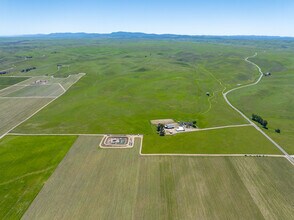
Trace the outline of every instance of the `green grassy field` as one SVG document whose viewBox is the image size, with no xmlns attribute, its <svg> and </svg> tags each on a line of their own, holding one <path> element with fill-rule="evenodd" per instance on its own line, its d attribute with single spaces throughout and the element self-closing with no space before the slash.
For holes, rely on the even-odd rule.
<svg viewBox="0 0 294 220">
<path fill-rule="evenodd" d="M 163 138 L 157 135 L 144 135 L 144 144 L 142 149 L 142 153 L 149 154 L 162 153 L 195 154 L 281 154 L 281 152 L 270 142 L 254 128 L 250 126 L 251 127 L 242 127 L 221 129 L 195 132 L 178 134 L 173 136 L 168 136 Z M 251 137 L 257 137 L 254 139 Z"/>
<path fill-rule="evenodd" d="M 5 77 L 1 76 L 0 79 L 0 90 L 10 86 L 14 84 L 16 84 L 22 81 L 28 79 L 25 77 Z"/>
<path fill-rule="evenodd" d="M 27 86 L 7 95 L 9 97 L 25 97 L 40 96 L 47 97 L 45 96 L 52 97 L 56 97 L 63 93 L 63 91 L 61 87 L 57 84 L 53 84 L 51 85 L 33 86 Z"/>
<path fill-rule="evenodd" d="M 0 126 L 0 136 L 4 134 L 24 120 L 25 120 L 41 108 L 58 96 L 64 93 L 64 90 L 67 89 L 83 76 L 82 74 L 78 74 L 65 78 L 38 77 L 30 78 L 16 85 L 1 91 L 0 92 L 0 111 L 1 109 L 0 118 L 1 123 Z M 48 81 L 48 85 L 38 85 L 34 84 L 35 81 L 40 79 Z"/>
<path fill-rule="evenodd" d="M 169 118 L 186 121 L 196 120 L 200 128 L 248 123 L 223 100 L 222 92 L 255 81 L 259 75 L 257 69 L 243 60 L 258 51 L 258 56 L 252 60 L 261 66 L 264 71 L 272 71 L 272 77 L 265 78 L 256 86 L 232 92 L 227 97 L 249 117 L 255 112 L 269 121 L 267 133 L 293 155 L 294 120 L 292 96 L 293 90 L 293 57 L 294 45 L 293 41 L 273 40 L 258 41 L 250 40 L 222 40 L 197 42 L 185 41 L 149 40 L 62 39 L 48 40 L 34 39 L 22 42 L 17 39 L 4 40 L 0 38 L 1 69 L 15 68 L 8 75 L 19 76 L 41 76 L 55 85 L 59 83 L 67 90 L 81 75 L 68 75 L 79 73 L 87 73 L 63 95 L 37 114 L 12 131 L 22 133 L 69 133 L 144 134 L 143 153 L 248 154 L 280 154 L 280 152 L 252 127 L 242 127 L 196 132 L 159 138 L 149 120 Z M 293 169 L 285 158 L 253 157 L 202 157 L 138 156 L 139 148 L 120 150 L 98 149 L 100 137 L 79 137 L 71 149 L 28 210 L 24 218 L 73 218 L 123 219 L 290 219 L 293 212 Z M 58 136 L 40 137 L 6 137 L 0 141 L 0 165 L 5 174 L 0 177 L 1 214 L 6 218 L 20 218 L 72 144 L 75 138 Z M 0 92 L 0 133 L 4 133 L 52 99 L 19 99 L 16 97 L 60 94 L 59 89 L 43 87 L 29 88 L 22 86 L 16 86 Z M 0 88 L 19 82 L 15 78 L 1 77 Z M 20 73 L 22 69 L 36 67 L 32 72 Z M 281 128 L 281 134 L 275 134 L 274 128 Z M 34 82 L 35 78 L 23 82 L 27 84 Z M 63 64 L 62 68 L 58 71 L 57 64 Z M 32 60 L 23 58 L 32 55 Z"/>
<path fill-rule="evenodd" d="M 293 191 L 294 171 L 291 164 L 282 158 L 211 157 L 152 156 L 138 156 L 140 140 L 137 139 L 135 147 L 131 149 L 99 149 L 99 143 L 103 137 L 84 137 L 79 137 L 65 158 L 48 181 L 25 214 L 23 219 L 78 219 L 82 218 L 93 219 L 290 219 L 293 212 Z"/>
<path fill-rule="evenodd" d="M 66 94 L 45 110 L 17 129 L 18 132 L 32 133 L 42 131 L 48 133 L 71 133 L 75 132 L 82 133 L 136 133 L 149 134 L 153 132 L 150 126 L 150 119 L 171 118 L 177 120 L 188 120 L 197 119 L 200 127 L 206 127 L 244 123 L 243 119 L 227 106 L 219 92 L 224 89 L 215 78 L 224 80 L 224 85 L 229 88 L 234 86 L 238 83 L 245 83 L 255 78 L 258 74 L 254 68 L 242 60 L 245 56 L 254 52 L 247 49 L 242 49 L 236 54 L 235 49 L 227 46 L 193 43 L 182 43 L 174 44 L 167 42 L 127 42 L 123 44 L 115 41 L 111 43 L 105 43 L 98 46 L 85 46 L 74 48 L 65 48 L 62 52 L 49 56 L 73 56 L 78 49 L 79 53 L 76 59 L 80 58 L 78 67 L 72 64 L 75 71 L 88 73 L 81 81 Z M 212 100 L 213 108 L 206 95 L 207 90 L 216 94 Z M 234 67 L 238 64 L 238 71 L 233 71 L 227 74 Z M 217 65 L 225 62 L 225 67 L 221 68 Z M 247 79 L 241 76 L 248 74 Z M 54 62 L 52 58 L 48 63 Z"/>
<path fill-rule="evenodd" d="M 28 98 L 24 99 L 14 98 L 0 98 L 0 110 L 1 108 L 0 119 L 1 122 L 0 127 L 0 136 L 2 135 L 27 118 L 33 114 L 42 107 L 52 100 L 53 99 L 47 98 Z"/>
<path fill-rule="evenodd" d="M 293 73 L 294 67 L 294 58 L 290 52 L 282 51 L 267 51 L 262 53 L 256 58 L 254 58 L 254 62 L 261 66 L 264 72 L 271 72 L 272 76 L 263 78 L 261 82 L 258 86 L 242 90 L 242 91 L 230 94 L 229 97 L 233 102 L 237 106 L 250 117 L 252 113 L 258 114 L 268 121 L 268 128 L 267 133 L 276 141 L 282 145 L 289 154 L 294 154 L 294 149 L 293 145 L 294 141 L 294 111 L 293 113 L 294 105 L 293 99 L 294 91 L 294 77 Z M 274 131 L 278 128 L 282 131 L 279 135 Z"/>
<path fill-rule="evenodd" d="M 223 99 L 221 92 L 253 81 L 257 79 L 258 73 L 254 66 L 245 62 L 244 58 L 257 52 L 258 56 L 253 60 L 262 66 L 263 71 L 273 71 L 273 77 L 263 79 L 260 85 L 233 92 L 228 97 L 249 116 L 254 112 L 258 113 L 268 119 L 270 127 L 268 132 L 291 153 L 293 152 L 291 145 L 293 141 L 293 121 L 292 102 L 287 102 L 291 96 L 292 75 L 293 63 L 293 44 L 289 43 L 272 41 L 265 42 L 233 42 L 220 43 L 178 42 L 147 40 L 132 41 L 128 40 L 55 40 L 55 41 L 45 40 L 36 40 L 26 44 L 25 51 L 20 43 L 12 49 L 1 43 L 3 56 L 7 56 L 1 64 L 3 68 L 14 62 L 15 68 L 10 75 L 53 75 L 61 77 L 66 77 L 70 74 L 81 72 L 88 73 L 70 91 L 31 119 L 14 130 L 14 132 L 27 133 L 136 133 L 147 135 L 155 135 L 149 120 L 155 119 L 170 118 L 177 120 L 197 120 L 199 128 L 246 123 L 244 119 L 228 106 Z M 19 70 L 35 65 L 36 70 L 23 74 Z M 273 129 L 279 127 L 282 131 L 281 135 L 274 134 Z M 23 56 L 32 56 L 32 59 L 23 60 Z M 57 64 L 65 65 L 58 72 Z M 207 91 L 211 94 L 210 98 L 205 95 Z M 12 51 L 16 54 L 14 58 L 11 54 Z M 241 137 L 243 133 L 235 134 Z M 150 149 L 155 146 L 146 146 Z M 154 140 L 160 140 L 154 136 Z M 205 141 L 211 142 L 211 138 Z"/>
<path fill-rule="evenodd" d="M 0 91 L 0 97 L 28 97 L 32 96 L 45 97 L 49 96 L 50 97 L 56 97 L 62 94 L 65 90 L 69 89 L 72 85 L 82 77 L 85 75 L 81 73 L 77 74 L 71 75 L 67 77 L 62 77 L 58 78 L 46 76 L 37 76 L 29 78 L 27 78 L 23 81 L 16 85 L 10 87 L 4 90 Z M 35 82 L 39 80 L 47 81 L 45 82 L 47 83 L 43 85 L 41 84 L 36 84 Z M 0 80 L 1 82 L 1 77 Z"/>
<path fill-rule="evenodd" d="M 14 132 L 27 133 L 118 133 L 142 134 L 150 136 L 156 146 L 166 143 L 174 146 L 176 138 L 167 138 L 163 141 L 155 136 L 154 130 L 150 124 L 151 119 L 171 118 L 175 120 L 197 120 L 199 128 L 248 123 L 227 105 L 224 100 L 221 92 L 257 80 L 258 72 L 254 66 L 245 62 L 244 58 L 258 52 L 258 57 L 253 60 L 259 60 L 265 70 L 267 64 L 271 70 L 284 71 L 291 68 L 291 60 L 285 59 L 287 63 L 282 64 L 281 58 L 273 55 L 278 50 L 275 43 L 267 45 L 259 42 L 255 42 L 257 48 L 249 46 L 241 46 L 237 43 L 225 44 L 189 42 L 150 41 L 146 40 L 133 41 L 108 40 L 56 40 L 53 45 L 51 41 L 36 41 L 34 46 L 39 45 L 24 53 L 20 45 L 17 49 L 19 57 L 29 55 L 34 58 L 24 61 L 20 59 L 11 75 L 23 75 L 18 70 L 35 65 L 37 69 L 25 74 L 28 75 L 40 75 L 44 74 L 65 77 L 73 73 L 84 72 L 88 73 L 67 93 L 31 119 L 14 130 Z M 240 102 L 246 103 L 251 96 L 246 95 L 246 89 L 231 93 L 229 97 L 238 107 Z M 282 129 L 287 120 L 280 125 L 283 133 L 279 136 L 272 134 L 277 141 L 286 137 L 284 141 L 279 143 L 291 142 L 292 132 L 290 126 Z M 243 111 L 249 116 L 255 111 L 262 115 L 255 102 L 250 102 Z M 244 133 L 235 131 L 236 138 L 234 143 L 238 146 L 244 145 L 241 140 Z M 186 139 L 198 139 L 198 134 L 188 134 Z M 281 57 L 288 56 L 292 50 L 284 49 Z M 260 145 L 253 143 L 253 146 L 248 147 L 248 153 Z M 258 137 L 251 132 L 247 134 L 249 140 Z M 154 145 L 150 146 L 148 140 L 145 145 L 148 150 L 155 149 Z M 213 145 L 213 139 L 206 138 L 203 142 Z M 66 65 L 57 72 L 57 64 Z M 280 84 L 286 92 L 288 84 Z M 275 98 L 270 96 L 266 102 L 270 103 Z M 260 88 L 259 85 L 253 88 L 248 88 L 249 91 Z M 228 153 L 234 153 L 236 148 L 231 149 Z M 292 117 L 293 113 L 289 112 L 287 118 Z M 205 92 L 210 92 L 211 96 L 207 97 Z M 219 133 L 221 138 L 226 131 Z M 278 100 L 281 93 L 275 95 Z M 270 117 L 270 123 L 276 123 Z M 272 55 L 273 64 L 269 61 Z M 269 105 L 265 111 L 271 110 Z M 285 75 L 283 79 L 290 80 Z M 167 148 L 162 146 L 160 151 Z M 51 45 L 45 49 L 44 45 Z M 263 49 L 268 49 L 266 54 Z M 243 102 L 241 97 L 246 97 Z M 178 146 L 183 144 L 176 142 Z M 292 152 L 288 143 L 288 149 Z"/>
<path fill-rule="evenodd" d="M 71 90 L 31 119 L 14 130 L 13 132 L 30 133 L 123 133 L 153 135 L 152 139 L 157 141 L 156 146 L 169 140 L 170 145 L 174 145 L 176 139 L 166 138 L 163 142 L 155 136 L 154 130 L 150 123 L 151 119 L 171 118 L 175 120 L 197 120 L 199 128 L 247 123 L 242 117 L 227 105 L 222 96 L 221 92 L 257 80 L 258 72 L 254 66 L 245 62 L 244 58 L 258 52 L 258 56 L 255 60 L 261 59 L 263 64 L 267 62 L 273 70 L 278 69 L 283 74 L 286 67 L 282 67 L 281 61 L 276 61 L 272 64 L 266 56 L 267 53 L 271 55 L 278 49 L 271 49 L 265 54 L 260 48 L 267 48 L 261 44 L 257 48 L 218 44 L 183 42 L 172 43 L 167 41 L 141 41 L 137 42 L 127 41 L 99 41 L 85 42 L 81 40 L 73 47 L 68 45 L 71 41 L 60 40 L 65 46 L 53 46 L 48 50 L 31 52 L 33 59 L 20 63 L 40 67 L 28 74 L 35 75 L 46 74 L 66 77 L 70 73 L 83 72 L 87 73 Z M 246 93 L 246 91 L 258 90 L 260 85 L 250 88 L 233 92 L 228 97 L 249 116 L 255 111 L 260 114 L 271 109 L 271 99 L 280 99 L 281 93 L 268 97 L 266 110 L 259 109 Z M 280 125 L 283 133 L 279 136 L 271 132 L 277 142 L 286 137 L 281 143 L 290 142 L 293 132 L 288 124 L 283 130 L 282 128 L 288 119 Z M 239 137 L 234 140 L 237 146 L 243 145 L 241 138 L 245 134 L 240 131 L 233 134 Z M 67 66 L 56 72 L 56 66 L 59 62 Z M 248 153 L 254 149 L 258 149 L 259 144 L 251 143 L 255 145 L 248 147 Z M 250 140 L 258 137 L 250 131 L 247 135 Z M 190 139 L 198 138 L 198 134 L 190 134 L 186 137 Z M 47 65 L 53 67 L 44 73 L 42 68 Z M 148 140 L 145 146 L 149 149 L 155 149 L 154 145 L 150 146 Z M 282 92 L 287 90 L 287 84 L 281 84 Z M 203 142 L 214 143 L 212 138 L 206 138 Z M 284 66 L 292 64 L 287 58 Z M 288 112 L 287 118 L 294 116 L 292 112 Z M 247 103 L 245 110 L 240 102 Z M 284 52 L 283 56 L 289 56 L 289 52 Z M 235 148 L 227 152 L 236 153 Z M 206 96 L 206 91 L 210 92 L 211 96 Z M 270 117 L 270 123 L 276 123 Z M 162 145 L 161 150 L 168 149 Z M 22 74 L 14 71 L 14 75 Z M 292 79 L 285 76 L 285 80 Z M 249 98 L 251 104 L 247 104 Z M 178 147 L 182 144 L 177 142 Z M 49 42 L 41 42 L 45 44 Z"/>
<path fill-rule="evenodd" d="M 40 190 L 46 181 L 54 171 L 57 166 L 69 149 L 77 137 L 65 136 L 7 136 L 0 140 L 0 168 L 1 172 L 0 179 L 0 219 L 20 219 Z"/>
</svg>

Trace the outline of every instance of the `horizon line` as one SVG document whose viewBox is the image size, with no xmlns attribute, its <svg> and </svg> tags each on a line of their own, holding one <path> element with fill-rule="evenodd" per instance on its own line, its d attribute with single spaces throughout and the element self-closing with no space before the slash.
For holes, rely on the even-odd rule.
<svg viewBox="0 0 294 220">
<path fill-rule="evenodd" d="M 88 34 L 105 35 L 109 35 L 117 33 L 123 33 L 136 34 L 155 35 L 159 35 L 157 36 L 164 35 L 169 35 L 182 36 L 197 37 L 201 36 L 222 37 L 265 37 L 290 38 L 294 38 L 294 36 L 282 35 L 276 35 L 248 34 L 185 34 L 165 33 L 149 33 L 145 32 L 119 31 L 116 31 L 112 32 L 65 32 L 61 32 L 41 33 L 24 34 L 6 35 L 0 35 L 0 37 L 26 37 L 42 35 L 43 36 L 47 36 L 55 34 Z"/>
</svg>

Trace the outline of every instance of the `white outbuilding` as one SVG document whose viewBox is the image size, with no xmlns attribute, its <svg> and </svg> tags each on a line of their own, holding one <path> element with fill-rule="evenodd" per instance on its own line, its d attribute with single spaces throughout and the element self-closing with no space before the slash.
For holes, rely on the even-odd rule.
<svg viewBox="0 0 294 220">
<path fill-rule="evenodd" d="M 181 126 L 177 128 L 176 131 L 179 132 L 185 131 L 185 128 Z"/>
</svg>

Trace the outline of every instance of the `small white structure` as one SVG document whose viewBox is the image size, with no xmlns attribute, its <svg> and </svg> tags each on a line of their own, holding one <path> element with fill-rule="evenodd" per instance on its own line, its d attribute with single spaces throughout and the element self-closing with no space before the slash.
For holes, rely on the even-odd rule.
<svg viewBox="0 0 294 220">
<path fill-rule="evenodd" d="M 45 85 L 49 82 L 46 80 L 37 80 L 33 83 L 41 85 Z"/>
<path fill-rule="evenodd" d="M 114 138 L 111 140 L 111 144 L 117 144 L 118 143 L 118 139 L 117 138 Z"/>
<path fill-rule="evenodd" d="M 271 73 L 269 72 L 265 73 L 264 72 L 264 76 L 271 76 Z"/>
<path fill-rule="evenodd" d="M 172 129 L 176 127 L 172 124 L 168 124 L 164 126 L 166 129 Z"/>
<path fill-rule="evenodd" d="M 179 132 L 185 131 L 185 128 L 180 126 L 180 127 L 177 128 L 176 131 Z"/>
</svg>

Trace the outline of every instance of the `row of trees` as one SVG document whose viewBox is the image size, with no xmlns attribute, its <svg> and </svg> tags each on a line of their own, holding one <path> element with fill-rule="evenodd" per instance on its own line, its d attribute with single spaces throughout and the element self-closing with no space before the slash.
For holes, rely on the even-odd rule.
<svg viewBox="0 0 294 220">
<path fill-rule="evenodd" d="M 28 72 L 32 70 L 36 69 L 36 67 L 29 67 L 31 68 L 27 68 L 20 71 L 23 73 L 24 72 Z"/>
<path fill-rule="evenodd" d="M 267 120 L 265 120 L 260 116 L 256 114 L 252 114 L 252 120 L 258 122 L 260 124 L 265 128 L 267 128 L 267 124 L 268 124 Z"/>
<path fill-rule="evenodd" d="M 267 120 L 265 120 L 260 116 L 256 114 L 252 114 L 252 120 L 257 122 L 263 126 L 264 128 L 268 129 L 267 127 L 268 123 Z M 275 129 L 276 134 L 277 133 L 281 133 L 281 131 L 278 127 L 277 129 Z"/>
</svg>

